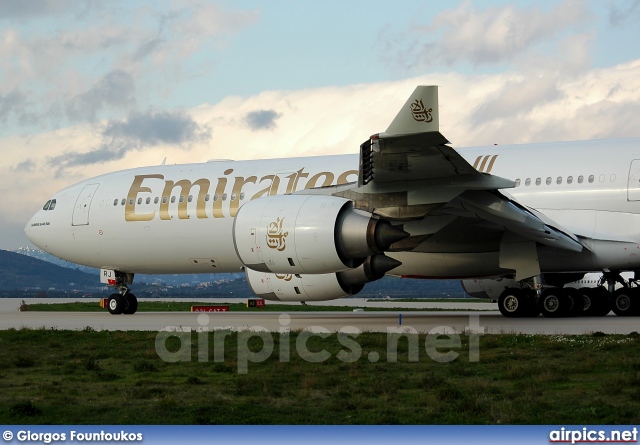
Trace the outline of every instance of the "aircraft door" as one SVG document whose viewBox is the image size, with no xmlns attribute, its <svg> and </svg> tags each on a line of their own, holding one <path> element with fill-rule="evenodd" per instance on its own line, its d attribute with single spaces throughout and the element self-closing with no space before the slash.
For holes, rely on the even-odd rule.
<svg viewBox="0 0 640 445">
<path fill-rule="evenodd" d="M 82 190 L 78 197 L 73 211 L 72 222 L 72 226 L 89 225 L 89 215 L 91 203 L 99 184 L 87 184 Z"/>
</svg>

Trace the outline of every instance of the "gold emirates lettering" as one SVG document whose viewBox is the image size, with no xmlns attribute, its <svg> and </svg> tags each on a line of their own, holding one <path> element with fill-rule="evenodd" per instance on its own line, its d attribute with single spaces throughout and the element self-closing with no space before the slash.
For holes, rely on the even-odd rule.
<svg viewBox="0 0 640 445">
<path fill-rule="evenodd" d="M 263 176 L 259 179 L 255 176 L 230 176 L 235 169 L 228 169 L 223 172 L 224 176 L 217 179 L 213 198 L 209 194 L 213 185 L 209 179 L 201 178 L 194 181 L 182 179 L 176 181 L 167 179 L 162 174 L 136 175 L 129 190 L 125 207 L 125 220 L 131 222 L 153 220 L 157 216 L 162 220 L 171 220 L 176 207 L 178 219 L 189 219 L 189 196 L 194 196 L 196 200 L 195 216 L 199 219 L 215 218 L 235 217 L 241 204 L 241 196 L 248 188 L 255 192 L 250 198 L 251 200 L 266 196 L 277 195 L 282 183 L 286 181 L 286 188 L 281 192 L 292 193 L 298 190 L 344 184 L 357 180 L 357 170 L 348 170 L 338 175 L 337 182 L 334 173 L 326 171 L 312 174 L 305 172 L 303 167 L 295 172 L 281 175 L 273 174 Z M 150 211 L 147 203 L 144 211 L 137 210 L 139 195 L 144 194 L 149 198 L 153 193 L 157 193 L 162 190 L 157 208 Z M 233 184 L 227 212 L 223 208 L 224 198 L 230 180 Z M 178 203 L 171 202 L 173 191 L 178 189 L 181 198 Z"/>
</svg>

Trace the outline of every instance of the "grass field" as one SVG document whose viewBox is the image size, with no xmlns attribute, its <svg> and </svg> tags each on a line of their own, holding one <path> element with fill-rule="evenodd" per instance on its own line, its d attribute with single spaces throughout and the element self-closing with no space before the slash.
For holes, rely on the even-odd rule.
<svg viewBox="0 0 640 445">
<path fill-rule="evenodd" d="M 354 339 L 362 350 L 360 358 L 350 363 L 338 360 L 339 352 L 356 350 L 340 343 L 335 333 L 324 339 L 313 335 L 308 342 L 310 352 L 328 351 L 330 358 L 316 364 L 305 360 L 295 351 L 299 332 L 286 335 L 273 334 L 275 351 L 260 363 L 249 362 L 247 375 L 237 373 L 246 338 L 232 332 L 225 337 L 224 362 L 214 362 L 214 354 L 222 351 L 213 338 L 213 334 L 186 333 L 192 340 L 191 348 L 186 348 L 188 361 L 170 363 L 160 359 L 155 349 L 156 333 L 87 330 L 81 331 L 37 330 L 0 330 L 0 388 L 0 422 L 4 424 L 614 424 L 640 424 L 640 335 L 607 335 L 596 333 L 590 336 L 481 335 L 479 362 L 469 362 L 469 338 L 463 335 L 458 358 L 446 364 L 431 360 L 425 349 L 425 336 L 419 336 L 418 362 L 409 362 L 409 340 L 400 339 L 398 362 L 387 362 L 387 335 L 367 332 Z M 256 335 L 248 343 L 249 350 L 257 354 L 264 344 Z M 167 350 L 177 352 L 181 343 L 173 336 L 166 343 Z M 289 362 L 279 360 L 280 350 L 290 352 Z M 374 364 L 368 360 L 371 352 L 379 353 L 380 360 Z M 208 353 L 209 361 L 198 361 L 199 354 Z M 209 345 L 198 343 L 206 337 Z"/>
<path fill-rule="evenodd" d="M 258 311 L 283 312 L 311 312 L 342 311 L 352 312 L 355 307 L 345 306 L 321 306 L 310 304 L 305 305 L 299 304 L 281 305 L 283 304 L 268 304 L 263 308 L 247 308 L 245 302 L 240 303 L 211 303 L 213 305 L 220 305 L 229 306 L 229 310 L 233 312 L 238 312 L 249 311 L 254 312 Z M 50 311 L 73 312 L 104 312 L 107 310 L 100 307 L 98 302 L 92 302 L 54 303 L 32 304 L 28 305 L 30 311 Z M 190 311 L 191 305 L 207 305 L 210 303 L 181 301 L 167 301 L 147 302 L 139 302 L 138 309 L 139 312 L 163 312 Z M 366 311 L 389 311 L 395 309 L 387 307 L 377 307 L 367 306 Z M 404 312 L 411 311 L 421 311 L 425 308 L 398 308 Z M 429 311 L 446 310 L 444 309 L 434 309 L 430 308 Z M 475 309 L 463 309 L 467 311 Z"/>
</svg>

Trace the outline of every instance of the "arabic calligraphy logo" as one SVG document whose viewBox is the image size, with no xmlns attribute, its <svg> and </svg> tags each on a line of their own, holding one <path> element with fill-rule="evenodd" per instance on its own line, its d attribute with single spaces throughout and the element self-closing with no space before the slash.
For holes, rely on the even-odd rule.
<svg viewBox="0 0 640 445">
<path fill-rule="evenodd" d="M 270 223 L 267 229 L 267 237 L 266 235 L 267 246 L 272 249 L 276 249 L 279 251 L 285 250 L 286 246 L 286 237 L 288 236 L 288 232 L 283 232 L 283 224 L 284 218 L 280 218 L 278 217 L 275 222 Z"/>
<path fill-rule="evenodd" d="M 432 108 L 426 109 L 423 103 L 422 99 L 416 99 L 415 102 L 411 103 L 410 106 L 413 116 L 414 120 L 421 122 L 429 123 L 433 121 L 432 113 L 433 109 Z"/>
<path fill-rule="evenodd" d="M 292 274 L 275 274 L 275 277 L 278 279 L 283 280 L 288 282 L 292 280 L 293 276 Z"/>
</svg>

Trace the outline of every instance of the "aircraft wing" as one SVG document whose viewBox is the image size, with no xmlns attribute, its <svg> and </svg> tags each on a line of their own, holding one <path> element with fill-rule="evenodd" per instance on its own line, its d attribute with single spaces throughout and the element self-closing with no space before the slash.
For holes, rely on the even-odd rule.
<svg viewBox="0 0 640 445">
<path fill-rule="evenodd" d="M 582 251 L 583 247 L 577 236 L 536 210 L 526 207 L 511 199 L 501 192 L 497 190 L 492 192 L 482 191 L 468 191 L 459 195 L 457 199 L 465 210 L 471 213 L 473 217 L 499 226 L 510 232 L 518 235 L 525 239 L 531 240 L 544 245 L 577 252 Z"/>
<path fill-rule="evenodd" d="M 500 230 L 515 235 L 515 239 L 534 242 L 571 251 L 582 251 L 583 246 L 575 235 L 540 213 L 517 202 L 509 195 L 499 190 L 516 186 L 513 181 L 486 173 L 479 172 L 451 147 L 447 145 L 448 141 L 439 131 L 437 86 L 418 86 L 385 132 L 375 135 L 361 145 L 358 186 L 337 194 L 355 201 L 357 207 L 391 220 L 409 221 L 422 219 L 435 212 L 480 220 L 493 231 Z"/>
</svg>

